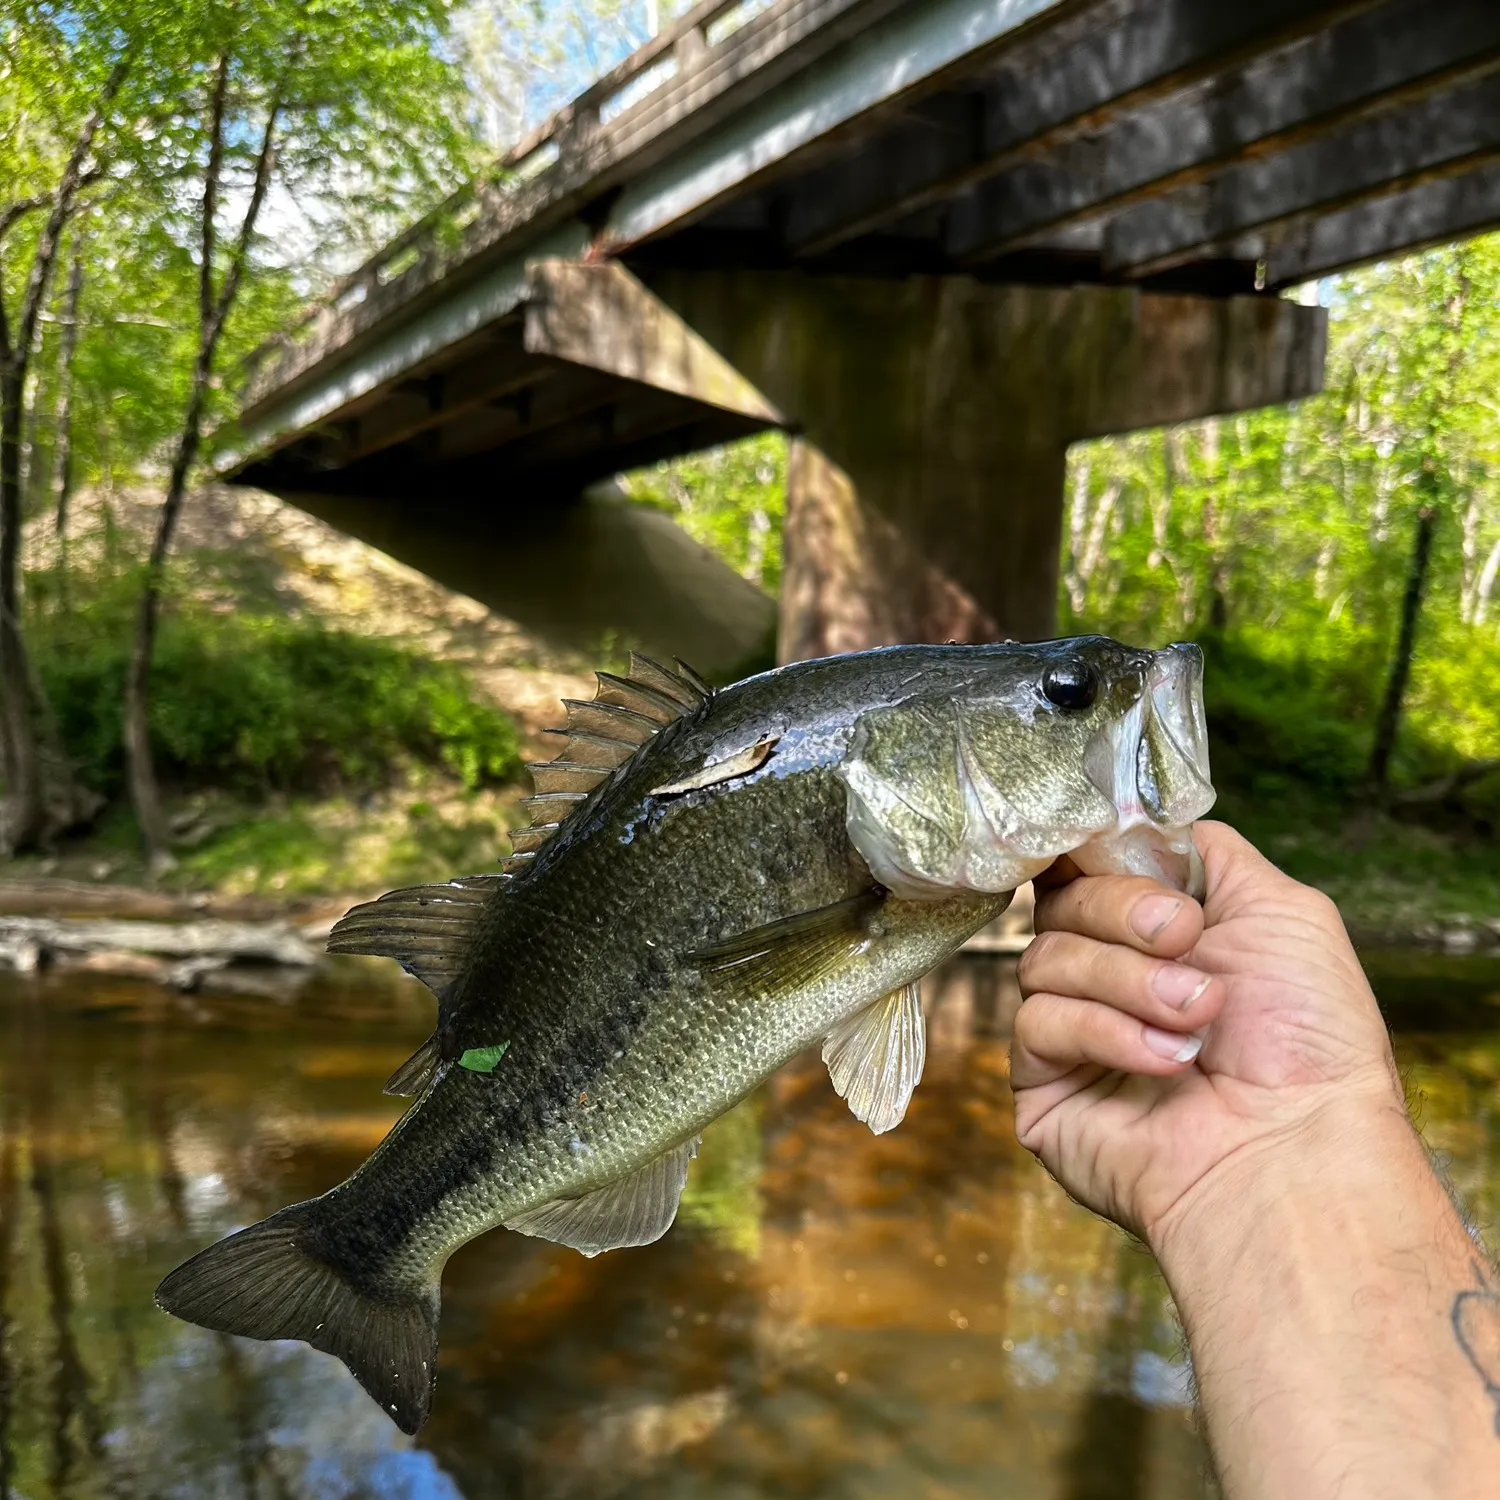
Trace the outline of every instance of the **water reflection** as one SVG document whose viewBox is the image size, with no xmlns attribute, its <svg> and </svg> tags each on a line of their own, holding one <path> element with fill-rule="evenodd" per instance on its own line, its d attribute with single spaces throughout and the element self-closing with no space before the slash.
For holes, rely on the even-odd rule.
<svg viewBox="0 0 1500 1500">
<path fill-rule="evenodd" d="M 930 983 L 928 1074 L 901 1130 L 875 1138 L 851 1119 L 813 1056 L 799 1061 L 708 1133 L 675 1230 L 657 1245 L 589 1260 L 543 1242 L 496 1233 L 455 1256 L 445 1284 L 444 1344 L 435 1416 L 416 1444 L 396 1432 L 335 1362 L 300 1345 L 261 1345 L 204 1333 L 155 1313 L 150 1290 L 167 1267 L 214 1236 L 332 1183 L 361 1159 L 400 1109 L 378 1085 L 423 1034 L 429 1011 L 421 992 L 353 963 L 318 981 L 293 1007 L 250 996 L 185 999 L 137 981 L 47 975 L 0 980 L 0 1497 L 421 1497 L 432 1500 L 802 1496 L 1175 1500 L 1207 1493 L 1178 1332 L 1155 1267 L 1136 1245 L 1067 1201 L 1017 1146 L 1011 1131 L 1005 1038 L 1018 996 L 1006 961 L 967 959 L 949 966 Z M 1377 978 L 1402 1026 L 1400 1052 L 1414 1104 L 1461 1191 L 1487 1223 L 1500 1207 L 1500 965 L 1387 956 Z"/>
</svg>

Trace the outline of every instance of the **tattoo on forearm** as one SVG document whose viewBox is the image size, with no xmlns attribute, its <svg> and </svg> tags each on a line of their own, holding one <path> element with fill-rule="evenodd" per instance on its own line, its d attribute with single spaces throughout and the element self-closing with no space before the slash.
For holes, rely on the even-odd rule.
<svg viewBox="0 0 1500 1500">
<path fill-rule="evenodd" d="M 1495 1288 L 1479 1264 L 1473 1266 L 1476 1288 L 1462 1290 L 1455 1296 L 1451 1311 L 1451 1323 L 1456 1340 L 1468 1360 L 1484 1383 L 1486 1392 L 1496 1405 L 1495 1432 L 1500 1437 L 1500 1291 Z"/>
</svg>

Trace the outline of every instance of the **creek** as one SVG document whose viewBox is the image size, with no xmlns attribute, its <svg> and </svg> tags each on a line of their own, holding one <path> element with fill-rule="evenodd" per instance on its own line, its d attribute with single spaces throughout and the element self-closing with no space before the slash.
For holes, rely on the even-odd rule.
<svg viewBox="0 0 1500 1500">
<path fill-rule="evenodd" d="M 177 993 L 144 981 L 59 970 L 0 977 L 0 1496 L 265 1500 L 749 1500 L 786 1495 L 878 1500 L 1194 1500 L 1209 1493 L 1174 1311 L 1148 1254 L 1067 1199 L 1013 1139 L 1005 1036 L 1017 1001 L 1013 959 L 963 956 L 928 980 L 928 1069 L 904 1125 L 876 1138 L 849 1116 L 814 1054 L 799 1059 L 708 1132 L 674 1229 L 658 1244 L 587 1260 L 565 1248 L 499 1231 L 461 1250 L 445 1276 L 441 1363 L 432 1419 L 415 1442 L 400 1435 L 334 1360 L 298 1344 L 264 1345 L 211 1334 L 159 1314 L 150 1295 L 161 1274 L 214 1237 L 339 1181 L 378 1141 L 402 1109 L 379 1085 L 428 1029 L 431 998 L 381 965 L 342 960 L 321 971 L 296 1000 Z M 1367 955 L 1421 1126 L 1481 1226 L 1500 1213 L 1500 959 L 1376 949 Z"/>
</svg>

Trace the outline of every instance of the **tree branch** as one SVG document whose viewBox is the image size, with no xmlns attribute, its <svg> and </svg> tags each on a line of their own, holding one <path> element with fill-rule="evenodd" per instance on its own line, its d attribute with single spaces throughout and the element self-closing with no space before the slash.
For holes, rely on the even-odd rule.
<svg viewBox="0 0 1500 1500">
<path fill-rule="evenodd" d="M 274 170 L 277 152 L 276 131 L 282 107 L 281 98 L 277 96 L 272 98 L 255 164 L 254 182 L 231 261 L 214 310 L 213 337 L 216 341 L 234 301 L 247 259 L 257 220 L 267 194 Z"/>
<path fill-rule="evenodd" d="M 36 325 L 63 229 L 72 211 L 84 173 L 83 166 L 107 110 L 128 74 L 132 59 L 128 53 L 116 62 L 103 87 L 94 108 L 80 130 L 52 199 L 52 208 L 37 245 L 22 301 L 13 349 L 15 358 L 25 361 L 32 346 Z"/>
<path fill-rule="evenodd" d="M 4 238 L 14 224 L 27 214 L 48 204 L 52 196 L 43 194 L 14 201 L 0 211 L 0 241 Z"/>
<path fill-rule="evenodd" d="M 219 55 L 210 98 L 209 155 L 205 172 L 200 229 L 199 312 L 200 341 L 207 341 L 215 309 L 213 278 L 213 261 L 216 233 L 216 220 L 223 153 L 223 128 L 230 56 L 227 51 Z"/>
</svg>

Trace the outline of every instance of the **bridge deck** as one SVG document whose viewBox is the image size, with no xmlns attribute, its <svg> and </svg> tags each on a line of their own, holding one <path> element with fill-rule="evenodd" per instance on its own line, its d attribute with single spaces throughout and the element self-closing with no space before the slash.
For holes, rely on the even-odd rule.
<svg viewBox="0 0 1500 1500">
<path fill-rule="evenodd" d="M 497 178 L 466 190 L 386 248 L 258 361 L 245 395 L 237 476 L 283 488 L 348 488 L 412 470 L 435 474 L 480 454 L 508 453 L 507 473 L 599 473 L 766 425 L 766 416 L 717 407 L 554 357 L 526 339 L 527 266 L 539 258 L 620 259 L 643 278 L 675 266 L 783 268 L 885 277 L 960 272 L 995 281 L 1106 283 L 1220 295 L 1277 289 L 1322 273 L 1500 224 L 1500 6 L 1493 0 L 1043 0 L 772 0 L 706 0 L 509 153 Z"/>
</svg>

